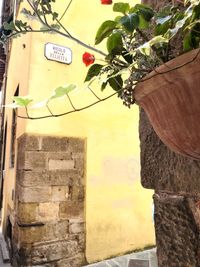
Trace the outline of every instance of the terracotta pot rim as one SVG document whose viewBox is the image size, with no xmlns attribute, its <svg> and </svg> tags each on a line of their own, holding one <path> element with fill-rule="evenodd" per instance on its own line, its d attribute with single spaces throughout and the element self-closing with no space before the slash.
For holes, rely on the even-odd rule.
<svg viewBox="0 0 200 267">
<path fill-rule="evenodd" d="M 174 72 L 175 71 L 177 72 L 177 76 L 181 73 L 183 68 L 190 64 L 200 56 L 200 48 L 194 50 L 192 50 L 177 57 L 163 64 L 148 74 L 135 86 L 134 91 L 133 93 L 136 100 L 136 105 L 144 96 L 148 95 L 154 91 L 160 89 L 156 85 L 151 87 L 150 91 L 149 88 L 147 84 L 151 83 L 156 81 L 156 78 L 161 76 L 162 74 L 163 76 L 163 82 L 169 82 L 167 83 L 173 82 L 167 77 L 170 77 L 170 72 Z M 149 90 L 144 90 L 146 86 Z M 196 71 L 199 72 L 199 70 Z M 193 72 L 194 74 L 194 69 Z"/>
</svg>

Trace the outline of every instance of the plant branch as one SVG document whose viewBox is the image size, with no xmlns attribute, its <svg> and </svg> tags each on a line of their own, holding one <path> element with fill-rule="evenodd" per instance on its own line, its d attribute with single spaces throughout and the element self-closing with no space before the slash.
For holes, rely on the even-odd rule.
<svg viewBox="0 0 200 267">
<path fill-rule="evenodd" d="M 66 94 L 67 97 L 74 111 L 76 111 L 77 110 L 73 104 L 73 103 L 70 97 L 69 98 L 69 94 Z"/>
<path fill-rule="evenodd" d="M 99 98 L 89 86 L 87 87 L 92 94 L 99 100 L 101 100 L 101 98 Z"/>
<path fill-rule="evenodd" d="M 68 4 L 66 8 L 60 18 L 59 21 L 60 22 L 65 15 L 69 8 L 73 0 L 71 0 Z"/>
<path fill-rule="evenodd" d="M 47 26 L 47 28 L 51 29 L 51 31 L 61 35 L 69 39 L 70 39 L 75 42 L 82 46 L 95 52 L 104 56 L 107 56 L 107 54 L 98 49 L 96 49 L 96 48 L 85 43 L 77 38 L 73 36 L 68 34 L 69 33 L 65 34 L 65 33 L 53 28 L 49 25 L 44 22 L 41 18 L 41 17 L 38 13 L 37 9 L 31 4 L 30 0 L 26 0 L 28 1 L 28 3 L 33 10 L 36 14 L 39 20 L 43 25 Z M 61 28 L 65 27 L 59 22 L 63 27 Z"/>
<path fill-rule="evenodd" d="M 55 117 L 59 117 L 84 110 L 89 108 L 101 102 L 103 102 L 109 99 L 124 90 L 124 88 L 121 89 L 106 97 L 98 100 L 82 108 L 78 108 L 62 113 L 58 114 L 54 114 L 42 116 L 34 117 L 29 116 L 27 108 L 26 107 L 27 116 L 22 116 L 17 114 L 17 116 L 18 118 L 35 120 L 48 118 Z M 140 81 L 136 81 L 131 85 L 133 86 L 137 85 L 139 83 L 144 82 L 147 80 L 149 80 L 158 75 L 161 75 L 172 71 L 183 67 L 188 64 L 192 63 L 198 57 L 200 53 L 200 49 L 199 49 L 195 56 L 190 60 L 184 63 L 173 68 L 163 72 L 159 72 L 155 69 L 154 68 L 155 74 L 150 77 L 145 78 Z"/>
<path fill-rule="evenodd" d="M 46 104 L 46 106 L 49 112 L 53 117 L 54 115 L 50 108 L 48 104 L 49 102 L 49 100 Z"/>
</svg>

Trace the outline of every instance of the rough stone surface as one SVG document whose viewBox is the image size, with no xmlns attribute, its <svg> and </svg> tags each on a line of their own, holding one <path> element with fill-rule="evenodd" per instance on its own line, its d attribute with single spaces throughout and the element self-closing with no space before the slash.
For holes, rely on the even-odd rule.
<svg viewBox="0 0 200 267">
<path fill-rule="evenodd" d="M 199 239 L 200 233 L 199 201 L 200 197 L 200 161 L 195 160 L 176 154 L 168 149 L 157 136 L 152 128 L 144 111 L 140 112 L 140 129 L 141 151 L 141 177 L 143 186 L 147 188 L 155 189 L 156 193 L 154 196 L 155 210 L 155 226 L 157 247 L 158 263 L 159 267 L 196 267 L 200 266 L 200 255 L 199 251 L 200 243 Z M 158 9 L 172 1 L 164 0 L 160 1 L 154 0 L 144 0 L 141 2 L 152 5 Z M 175 47 L 174 56 L 180 48 L 181 43 L 178 36 L 171 44 Z M 181 1 L 178 2 L 182 5 Z"/>
<path fill-rule="evenodd" d="M 37 221 L 38 205 L 38 203 L 24 203 L 18 202 L 18 206 L 16 207 L 17 219 L 18 217 L 18 222 L 22 224 L 29 224 L 33 223 Z"/>
<path fill-rule="evenodd" d="M 181 201 L 176 205 L 172 202 L 166 199 L 167 203 L 158 200 L 163 198 L 161 194 L 172 194 L 177 198 L 181 197 L 194 199 L 199 198 L 200 194 L 200 162 L 174 153 L 167 148 L 156 135 L 149 122 L 144 112 L 142 110 L 140 121 L 141 158 L 141 177 L 142 185 L 147 188 L 155 189 L 158 197 L 155 200 L 155 225 L 158 262 L 159 267 L 196 267 L 200 266 L 199 260 L 198 246 L 200 246 L 198 224 L 191 216 L 192 212 L 190 206 L 188 206 L 186 200 Z"/>
<path fill-rule="evenodd" d="M 56 160 L 50 159 L 48 163 L 48 166 L 49 170 L 64 170 L 73 169 L 75 168 L 75 164 L 74 160 Z"/>
<path fill-rule="evenodd" d="M 13 214 L 13 235 L 12 239 L 13 253 L 13 261 L 16 267 L 20 266 L 29 267 L 27 266 L 66 267 L 71 266 L 75 267 L 81 266 L 85 261 L 85 220 L 84 216 L 85 160 L 85 141 L 78 138 L 69 138 L 28 135 L 23 135 L 18 142 L 18 156 L 16 192 L 16 214 Z"/>
<path fill-rule="evenodd" d="M 147 117 L 143 110 L 142 112 L 141 110 L 140 125 L 141 154 L 141 178 L 142 184 L 145 188 L 149 188 L 157 190 L 166 190 L 174 192 L 181 192 L 196 193 L 200 192 L 200 161 L 190 159 L 181 155 L 176 154 L 167 148 L 157 136 L 149 122 Z M 192 176 L 192 182 L 190 181 Z"/>
<path fill-rule="evenodd" d="M 69 139 L 65 137 L 54 137 L 44 136 L 43 135 L 42 140 L 41 150 L 48 151 L 48 152 L 51 151 L 58 152 L 62 151 L 66 152 L 68 149 L 68 145 Z"/>
<path fill-rule="evenodd" d="M 159 266 L 166 267 L 195 267 L 200 266 L 200 254 L 199 239 L 200 229 L 196 224 L 193 212 L 191 210 L 189 203 L 193 202 L 195 207 L 197 202 L 192 199 L 182 196 L 163 194 L 155 195 L 154 199 L 156 211 L 155 214 L 155 221 L 157 228 L 156 232 L 157 240 L 157 253 L 159 260 Z M 195 209 L 197 213 L 199 208 L 197 206 Z M 200 218 L 198 213 L 198 222 Z"/>
<path fill-rule="evenodd" d="M 60 202 L 59 215 L 60 219 L 72 218 L 76 218 L 78 217 L 82 218 L 83 216 L 83 203 L 81 202 L 74 202 L 68 201 L 70 202 Z"/>
</svg>

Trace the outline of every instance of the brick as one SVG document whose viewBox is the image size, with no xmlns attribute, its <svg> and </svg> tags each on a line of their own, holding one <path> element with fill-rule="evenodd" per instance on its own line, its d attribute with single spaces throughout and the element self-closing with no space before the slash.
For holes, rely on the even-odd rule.
<svg viewBox="0 0 200 267">
<path fill-rule="evenodd" d="M 19 227 L 19 233 L 20 241 L 21 245 L 35 243 L 35 245 L 38 244 L 43 244 L 48 241 L 52 241 L 67 240 L 68 238 L 68 221 L 66 220 L 64 221 L 59 221 L 46 223 L 42 226 L 41 226 Z"/>
<path fill-rule="evenodd" d="M 85 231 L 85 224 L 83 223 L 71 223 L 69 226 L 69 233 L 72 234 L 76 234 L 81 233 Z"/>
<path fill-rule="evenodd" d="M 40 150 L 40 143 L 41 139 L 40 136 L 34 135 L 23 134 L 23 135 L 19 137 L 17 141 L 18 141 L 18 151 L 36 151 Z"/>
<path fill-rule="evenodd" d="M 44 170 L 39 171 L 23 170 L 18 170 L 17 173 L 17 183 L 25 187 L 35 187 L 46 186 L 51 185 L 50 175 L 49 175 L 48 171 Z"/>
<path fill-rule="evenodd" d="M 83 217 L 84 210 L 84 206 L 83 202 L 61 202 L 59 208 L 59 215 L 60 219 L 75 218 L 79 218 Z"/>
<path fill-rule="evenodd" d="M 18 244 L 20 241 L 20 244 L 24 246 L 26 244 L 31 244 L 35 242 L 40 242 L 44 240 L 45 240 L 46 234 L 46 230 L 45 226 L 39 226 L 35 227 L 19 227 L 19 239 Z"/>
<path fill-rule="evenodd" d="M 55 152 L 63 151 L 67 151 L 68 149 L 68 138 L 64 137 L 56 137 L 44 136 L 46 137 L 42 137 L 42 145 L 41 149 L 45 151 L 57 151 Z"/>
<path fill-rule="evenodd" d="M 77 170 L 73 169 L 74 170 L 56 170 L 52 171 L 44 170 L 39 171 L 23 170 L 18 170 L 17 173 L 17 183 L 18 183 L 23 186 L 28 187 L 35 187 L 56 185 L 61 186 L 70 185 L 74 182 L 74 183 L 80 180 L 80 175 L 79 175 Z"/>
<path fill-rule="evenodd" d="M 72 186 L 71 200 L 72 199 L 74 201 L 79 200 L 77 201 L 84 200 L 85 196 L 85 192 L 84 187 L 79 185 L 80 186 Z"/>
<path fill-rule="evenodd" d="M 47 152 L 47 157 L 48 159 L 61 160 L 70 160 L 74 159 L 72 157 L 72 153 L 66 152 L 59 152 L 55 151 L 57 152 Z"/>
<path fill-rule="evenodd" d="M 39 203 L 20 203 L 19 201 L 17 208 L 17 213 L 18 221 L 23 224 L 28 224 L 32 223 L 37 222 L 38 204 Z"/>
<path fill-rule="evenodd" d="M 69 151 L 74 153 L 77 152 L 84 152 L 86 150 L 85 143 L 85 139 L 77 138 L 69 138 Z"/>
<path fill-rule="evenodd" d="M 51 200 L 51 187 L 36 187 L 32 188 L 26 187 L 22 187 L 18 185 L 17 190 L 17 195 L 20 202 L 25 202 L 23 203 L 31 202 L 35 203 L 42 202 L 50 202 Z"/>
<path fill-rule="evenodd" d="M 82 266 L 86 264 L 86 258 L 84 253 L 79 253 L 74 257 L 66 258 L 62 260 L 58 261 L 56 267 L 64 267 L 62 266 L 69 267 L 78 267 Z"/>
<path fill-rule="evenodd" d="M 66 257 L 72 256 L 76 254 L 78 249 L 78 245 L 76 241 L 58 241 L 60 242 L 55 242 L 51 244 L 42 245 L 42 246 L 33 247 L 32 256 L 33 264 L 39 264 L 57 260 L 59 260 Z"/>
<path fill-rule="evenodd" d="M 85 157 L 85 153 L 83 152 L 74 152 L 76 153 L 72 152 L 71 155 L 72 159 L 83 159 Z"/>
<path fill-rule="evenodd" d="M 68 199 L 69 195 L 69 187 L 67 186 L 53 186 L 52 189 L 52 201 L 66 201 Z"/>
<path fill-rule="evenodd" d="M 57 170 L 49 171 L 50 178 L 51 182 L 51 185 L 71 185 L 73 184 L 80 179 L 80 176 L 77 170 L 73 169 L 69 170 Z"/>
<path fill-rule="evenodd" d="M 29 170 L 41 170 L 46 169 L 46 153 L 42 152 L 28 151 L 23 152 L 25 153 L 19 153 L 18 162 L 18 167 L 16 167 L 20 170 L 22 169 Z"/>
<path fill-rule="evenodd" d="M 50 159 L 48 163 L 48 169 L 51 170 L 63 170 L 74 169 L 75 162 L 73 161 L 75 160 L 56 160 Z"/>
<path fill-rule="evenodd" d="M 41 203 L 39 204 L 37 217 L 38 221 L 45 222 L 47 221 L 58 220 L 59 208 L 59 203 L 54 203 L 50 202 L 48 203 Z"/>
</svg>

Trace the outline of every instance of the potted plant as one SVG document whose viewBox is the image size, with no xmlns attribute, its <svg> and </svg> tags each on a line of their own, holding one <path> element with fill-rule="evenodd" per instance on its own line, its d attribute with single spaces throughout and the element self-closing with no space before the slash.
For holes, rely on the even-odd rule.
<svg viewBox="0 0 200 267">
<path fill-rule="evenodd" d="M 198 123 L 200 112 L 200 80 L 199 71 L 200 52 L 199 48 L 200 34 L 200 0 L 174 0 L 157 12 L 147 5 L 139 4 L 132 6 L 127 2 L 112 3 L 112 0 L 101 0 L 102 5 L 113 5 L 113 10 L 117 15 L 114 19 L 103 22 L 97 32 L 95 39 L 95 46 L 105 40 L 108 53 L 106 54 L 94 47 L 88 45 L 71 35 L 58 18 L 59 14 L 53 11 L 51 4 L 56 0 L 49 0 L 35 1 L 28 1 L 32 10 L 23 9 L 22 12 L 28 17 L 37 17 L 43 26 L 39 29 L 34 29 L 26 22 L 19 20 L 5 22 L 1 30 L 0 41 L 4 42 L 11 37 L 30 32 L 51 32 L 60 34 L 99 54 L 104 57 L 104 64 L 95 63 L 95 55 L 87 51 L 83 55 L 82 60 L 89 69 L 85 81 L 90 84 L 95 78 L 100 81 L 101 91 L 110 85 L 126 106 L 130 108 L 135 102 L 144 108 L 155 130 L 164 143 L 177 152 L 195 158 L 200 158 L 200 127 Z M 72 84 L 67 87 L 58 87 L 50 98 L 45 103 L 51 114 L 45 117 L 65 115 L 72 111 L 58 115 L 54 115 L 48 106 L 49 100 L 68 94 L 75 88 Z M 14 108 L 21 106 L 26 107 L 32 100 L 15 97 Z M 80 109 L 75 109 L 72 104 L 73 112 L 80 111 Z M 29 116 L 27 111 L 27 118 L 35 119 Z M 51 17 L 51 22 L 46 18 Z"/>
<path fill-rule="evenodd" d="M 169 5 L 165 7 L 157 13 L 149 7 L 144 5 L 138 4 L 132 7 L 127 3 L 117 3 L 113 5 L 113 11 L 122 13 L 113 20 L 106 21 L 102 24 L 97 32 L 96 39 L 96 44 L 100 43 L 102 40 L 107 39 L 107 46 L 108 54 L 106 58 L 107 65 L 94 64 L 90 67 L 85 81 L 90 81 L 95 77 L 105 77 L 100 87 L 103 91 L 108 83 L 117 92 L 119 97 L 122 98 L 124 104 L 129 107 L 136 102 L 140 106 L 145 110 L 154 129 L 162 141 L 170 148 L 176 152 L 196 159 L 200 158 L 200 127 L 198 122 L 200 115 L 200 52 L 199 48 L 200 34 L 200 1 L 175 1 L 174 5 Z"/>
</svg>

